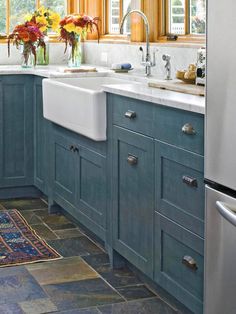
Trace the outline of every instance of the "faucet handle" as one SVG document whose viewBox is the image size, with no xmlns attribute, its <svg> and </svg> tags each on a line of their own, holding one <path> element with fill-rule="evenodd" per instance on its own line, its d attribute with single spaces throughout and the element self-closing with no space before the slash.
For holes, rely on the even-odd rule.
<svg viewBox="0 0 236 314">
<path fill-rule="evenodd" d="M 142 62 L 145 62 L 144 53 L 143 47 L 140 46 L 139 48 L 139 52 L 140 50 L 142 54 Z"/>
</svg>

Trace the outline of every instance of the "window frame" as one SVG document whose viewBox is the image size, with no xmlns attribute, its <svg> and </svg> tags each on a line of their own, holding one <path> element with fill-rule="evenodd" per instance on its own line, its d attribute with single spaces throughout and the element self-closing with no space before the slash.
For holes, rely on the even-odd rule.
<svg viewBox="0 0 236 314">
<path fill-rule="evenodd" d="M 0 40 L 0 44 L 2 42 L 6 42 L 8 36 L 10 32 L 10 0 L 6 0 L 6 35 L 1 36 Z M 65 14 L 70 14 L 75 12 L 80 8 L 81 4 L 84 0 L 66 0 L 67 2 L 67 13 Z M 58 36 L 54 34 L 49 34 L 50 41 L 55 42 L 59 41 L 57 40 Z M 40 0 L 36 0 L 35 10 L 39 8 L 40 6 Z"/>
<path fill-rule="evenodd" d="M 194 43 L 205 44 L 206 40 L 206 35 L 198 34 L 191 34 L 190 31 L 189 19 L 190 17 L 189 10 L 190 0 L 185 0 L 185 34 L 179 35 L 178 36 L 177 43 L 181 42 L 186 43 Z M 167 34 L 169 31 L 169 21 L 170 17 L 169 4 L 169 0 L 158 0 L 159 2 L 159 6 L 162 7 L 162 12 L 157 13 L 157 17 L 162 20 L 161 13 L 165 11 L 165 21 L 160 22 L 159 37 L 159 41 L 163 42 L 167 41 Z"/>
<path fill-rule="evenodd" d="M 168 6 L 169 0 L 140 0 L 140 8 L 147 16 L 150 22 L 150 41 L 155 43 L 171 43 L 172 45 L 176 43 L 178 45 L 182 43 L 185 44 L 195 44 L 204 45 L 206 41 L 206 35 L 189 34 L 189 10 L 186 10 L 185 19 L 185 34 L 179 35 L 177 41 L 171 42 L 167 40 L 167 36 L 169 21 L 170 16 L 169 15 Z M 110 34 L 107 32 L 109 20 L 108 14 L 109 8 L 107 10 L 106 2 L 109 0 L 99 0 L 103 3 L 102 18 L 102 33 L 101 40 L 108 41 L 131 42 L 143 42 L 145 39 L 145 35 L 143 23 L 140 17 L 139 25 L 132 24 L 131 29 L 131 36 L 115 34 Z M 188 8 L 191 0 L 185 0 L 185 7 Z M 120 11 L 123 13 L 122 6 Z"/>
<path fill-rule="evenodd" d="M 145 41 L 145 35 L 143 22 L 141 18 L 139 18 L 139 22 L 135 24 L 131 23 L 131 36 L 116 34 L 108 34 L 108 23 L 109 17 L 107 16 L 109 11 L 107 7 L 108 0 L 67 0 L 67 14 L 73 13 L 78 11 L 83 12 L 91 16 L 98 16 L 100 19 L 99 27 L 100 31 L 100 38 L 101 42 L 119 42 L 124 43 L 141 42 Z M 150 23 L 150 42 L 157 43 L 168 43 L 179 46 L 180 44 L 189 45 L 196 44 L 200 46 L 205 45 L 206 39 L 204 35 L 191 34 L 179 35 L 177 41 L 168 41 L 166 36 L 169 16 L 168 10 L 166 4 L 169 0 L 140 0 L 140 8 L 147 16 Z M 87 40 L 97 40 L 97 36 L 94 32 L 93 34 L 88 34 Z M 50 42 L 58 42 L 57 35 L 50 35 Z M 123 7 L 121 2 L 120 11 L 123 16 Z M 185 0 L 186 6 L 187 7 L 191 0 Z M 6 41 L 6 35 L 2 40 L 0 37 L 0 42 Z M 185 22 L 187 26 L 188 16 L 185 16 Z M 36 0 L 38 4 L 40 0 Z M 9 0 L 6 1 L 9 3 Z"/>
</svg>

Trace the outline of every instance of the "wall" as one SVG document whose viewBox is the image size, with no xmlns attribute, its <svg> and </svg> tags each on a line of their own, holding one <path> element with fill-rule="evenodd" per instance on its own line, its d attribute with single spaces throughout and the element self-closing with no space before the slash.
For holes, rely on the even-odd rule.
<svg viewBox="0 0 236 314">
<path fill-rule="evenodd" d="M 8 57 L 8 49 L 7 44 L 0 44 L 0 65 L 14 65 L 21 64 L 21 57 L 20 53 L 16 48 L 15 46 L 11 45 L 10 53 L 10 57 Z M 66 63 L 67 58 L 64 54 L 65 45 L 62 43 L 51 43 L 50 46 L 50 64 L 62 64 Z"/>
<path fill-rule="evenodd" d="M 112 63 L 118 63 L 127 62 L 131 62 L 136 71 L 144 71 L 144 67 L 140 65 L 141 59 L 141 53 L 139 50 L 140 44 L 123 44 L 119 43 L 115 45 L 110 43 L 102 43 L 98 44 L 97 42 L 86 42 L 83 49 L 84 51 L 84 62 L 90 64 L 106 66 L 111 67 Z M 159 77 L 163 77 L 165 72 L 164 67 L 165 63 L 162 60 L 162 55 L 167 54 L 171 55 L 172 72 L 174 77 L 174 75 L 177 69 L 186 69 L 190 63 L 196 63 L 197 51 L 199 47 L 195 46 L 196 47 L 191 48 L 181 45 L 181 47 L 177 47 L 172 44 L 151 44 L 151 52 L 158 50 L 156 54 L 156 61 L 157 65 L 152 69 L 153 75 Z M 145 52 L 145 44 L 142 45 Z M 105 60 L 107 56 L 107 62 Z"/>
</svg>

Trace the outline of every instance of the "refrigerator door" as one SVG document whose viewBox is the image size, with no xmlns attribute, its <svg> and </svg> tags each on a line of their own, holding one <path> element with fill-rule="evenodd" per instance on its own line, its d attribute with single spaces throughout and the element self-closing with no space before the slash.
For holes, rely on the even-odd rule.
<svg viewBox="0 0 236 314">
<path fill-rule="evenodd" d="M 235 56 L 236 52 L 236 20 L 235 16 L 236 10 L 236 0 L 208 0 L 208 19 L 207 48 L 207 83 L 206 106 L 206 128 L 205 151 L 206 160 L 205 165 L 205 177 L 210 180 L 232 189 L 236 191 L 236 60 Z"/>
<path fill-rule="evenodd" d="M 204 314 L 236 314 L 236 273 L 235 269 L 236 265 L 236 199 L 215 190 L 207 186 L 206 187 L 206 223 L 205 246 L 205 297 Z"/>
</svg>

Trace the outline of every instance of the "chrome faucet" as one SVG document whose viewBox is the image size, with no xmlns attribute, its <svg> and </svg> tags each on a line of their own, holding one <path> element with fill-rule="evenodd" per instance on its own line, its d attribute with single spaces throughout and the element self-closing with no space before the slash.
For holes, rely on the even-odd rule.
<svg viewBox="0 0 236 314">
<path fill-rule="evenodd" d="M 149 41 L 150 33 L 150 28 L 148 20 L 146 16 L 142 11 L 138 10 L 131 10 L 125 14 L 121 22 L 120 29 L 120 33 L 123 34 L 124 23 L 127 17 L 132 14 L 135 13 L 139 14 L 143 19 L 144 21 L 146 32 L 146 56 L 144 61 L 143 59 L 141 64 L 145 66 L 146 72 L 146 76 L 150 76 L 151 74 L 151 68 L 155 66 L 156 65 L 155 56 L 155 51 L 154 54 L 153 60 L 152 60 L 150 52 L 150 39 Z"/>
<path fill-rule="evenodd" d="M 166 61 L 165 67 L 166 71 L 166 75 L 165 80 L 169 80 L 173 79 L 171 77 L 171 66 L 170 59 L 171 61 L 171 56 L 167 54 L 164 54 L 162 57 L 163 61 Z"/>
</svg>

